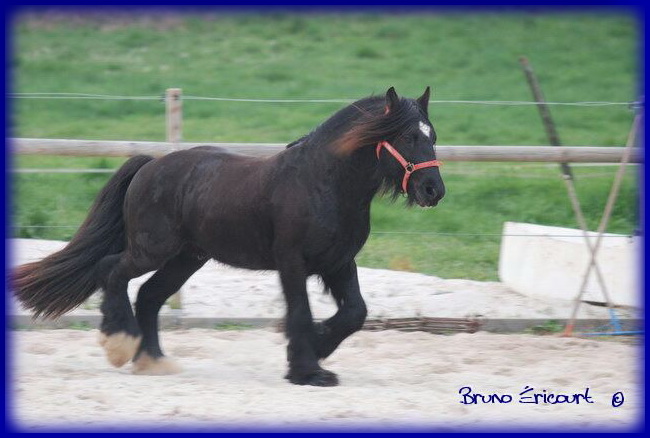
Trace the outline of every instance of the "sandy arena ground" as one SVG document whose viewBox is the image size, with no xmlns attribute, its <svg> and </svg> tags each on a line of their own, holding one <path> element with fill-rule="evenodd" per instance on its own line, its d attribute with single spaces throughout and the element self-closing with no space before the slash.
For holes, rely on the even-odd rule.
<svg viewBox="0 0 650 438">
<path fill-rule="evenodd" d="M 644 406 L 639 347 L 617 341 L 509 334 L 475 333 L 449 336 L 391 331 L 355 333 L 322 366 L 339 374 L 341 385 L 333 388 L 300 387 L 288 384 L 283 378 L 286 368 L 284 336 L 270 329 L 232 330 L 187 329 L 161 332 L 163 349 L 183 366 L 183 373 L 170 376 L 137 376 L 130 373 L 130 365 L 117 369 L 110 366 L 97 342 L 97 330 L 64 330 L 19 330 L 10 333 L 12 417 L 19 428 L 32 430 L 60 428 L 198 430 L 315 428 L 320 430 L 333 428 L 383 430 L 416 428 L 435 431 L 505 429 L 589 431 L 624 430 L 637 424 Z M 568 318 L 573 302 L 543 302 L 518 295 L 500 283 L 448 280 L 418 274 L 362 269 L 359 278 L 372 317 L 432 316 L 506 318 Z M 191 279 L 183 290 L 183 316 L 276 318 L 282 315 L 283 305 L 275 273 L 246 273 L 209 263 Z M 13 265 L 37 259 L 63 246 L 61 242 L 17 240 L 12 241 Z M 316 281 L 309 285 L 315 317 L 327 317 L 335 310 L 330 297 L 323 295 Z M 505 403 L 469 403 L 468 386 L 473 394 L 499 394 Z M 534 394 L 564 394 L 564 403 L 532 403 Z M 603 318 L 603 309 L 583 309 L 580 316 Z M 92 305 L 74 311 L 79 314 L 97 314 Z M 14 304 L 10 314 L 26 313 Z M 132 295 L 142 278 L 132 281 Z M 621 396 L 625 397 L 621 406 L 613 407 Z"/>
</svg>

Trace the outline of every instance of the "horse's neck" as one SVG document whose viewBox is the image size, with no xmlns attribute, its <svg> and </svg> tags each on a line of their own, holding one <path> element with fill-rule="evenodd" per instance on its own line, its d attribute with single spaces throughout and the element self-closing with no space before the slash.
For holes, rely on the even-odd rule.
<svg viewBox="0 0 650 438">
<path fill-rule="evenodd" d="M 310 162 L 311 166 L 310 170 L 316 178 L 321 178 L 324 183 L 330 184 L 340 202 L 359 206 L 359 208 L 369 207 L 370 203 L 381 185 L 381 179 L 377 171 L 377 160 L 371 147 L 364 147 L 347 156 L 337 156 L 325 148 L 316 152 L 320 157 Z"/>
</svg>

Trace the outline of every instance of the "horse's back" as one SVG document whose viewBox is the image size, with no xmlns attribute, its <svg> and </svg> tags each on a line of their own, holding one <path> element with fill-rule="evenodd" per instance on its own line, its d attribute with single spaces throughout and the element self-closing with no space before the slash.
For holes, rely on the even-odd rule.
<svg viewBox="0 0 650 438">
<path fill-rule="evenodd" d="M 268 172 L 264 159 L 231 153 L 221 147 L 202 146 L 171 153 L 151 162 L 141 170 L 129 188 L 125 208 L 128 236 L 133 246 L 144 240 L 146 246 L 156 246 L 159 241 L 172 242 L 164 247 L 189 245 L 226 264 L 253 269 L 272 269 L 271 245 L 272 227 L 266 181 Z"/>
</svg>

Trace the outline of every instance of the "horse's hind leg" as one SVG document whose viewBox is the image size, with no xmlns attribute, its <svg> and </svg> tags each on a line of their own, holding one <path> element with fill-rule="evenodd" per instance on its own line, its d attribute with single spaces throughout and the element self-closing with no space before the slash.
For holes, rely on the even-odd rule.
<svg viewBox="0 0 650 438">
<path fill-rule="evenodd" d="M 141 339 L 140 329 L 134 315 L 127 291 L 128 283 L 131 279 L 157 269 L 165 260 L 140 257 L 136 261 L 128 250 L 121 253 L 108 256 L 101 260 L 99 269 L 102 274 L 102 287 L 104 295 L 100 309 L 103 315 L 100 331 L 99 341 L 106 353 L 109 361 L 113 366 L 120 367 L 133 358 L 136 352 Z"/>
<path fill-rule="evenodd" d="M 178 291 L 188 278 L 205 264 L 208 258 L 202 254 L 188 253 L 184 252 L 167 262 L 146 282 L 140 288 L 136 302 L 136 318 L 142 332 L 142 340 L 134 360 L 133 372 L 137 374 L 160 375 L 173 374 L 181 371 L 180 367 L 164 355 L 160 346 L 158 330 L 158 314 L 162 306 L 169 297 Z"/>
</svg>

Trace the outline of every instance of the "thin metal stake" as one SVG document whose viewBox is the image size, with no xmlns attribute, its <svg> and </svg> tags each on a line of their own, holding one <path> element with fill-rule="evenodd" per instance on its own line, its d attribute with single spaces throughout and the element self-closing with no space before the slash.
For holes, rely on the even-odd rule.
<svg viewBox="0 0 650 438">
<path fill-rule="evenodd" d="M 592 249 L 589 263 L 583 278 L 579 293 L 576 299 L 573 311 L 565 331 L 565 336 L 570 336 L 570 332 L 573 328 L 575 321 L 578 309 L 581 303 L 581 299 L 585 292 L 588 279 L 591 270 L 597 267 L 596 257 L 599 249 L 602 238 L 612 214 L 614 204 L 619 193 L 626 166 L 628 164 L 632 149 L 636 141 L 642 115 L 637 113 L 628 137 L 625 151 L 611 188 L 603 214 L 598 228 L 596 241 Z M 610 316 L 615 314 L 608 296 L 606 296 L 608 308 L 610 312 Z M 612 323 L 617 330 L 621 328 L 617 318 L 613 316 Z"/>
<path fill-rule="evenodd" d="M 592 244 L 588 234 L 588 227 L 576 192 L 573 175 L 569 163 L 563 162 L 560 166 L 563 178 L 575 216 L 579 226 L 582 231 L 585 242 L 594 260 L 593 266 L 597 279 L 602 291 L 609 309 L 611 309 L 611 302 L 602 273 L 598 265 L 595 261 L 594 252 L 596 249 Z M 528 83 L 535 99 L 538 103 L 538 108 L 543 121 L 544 126 L 551 145 L 561 147 L 561 142 L 554 123 L 535 74 L 527 58 L 521 56 L 520 61 Z M 573 331 L 573 318 L 566 327 L 564 335 L 569 337 Z M 583 279 L 583 284 L 586 284 L 590 270 Z"/>
</svg>

